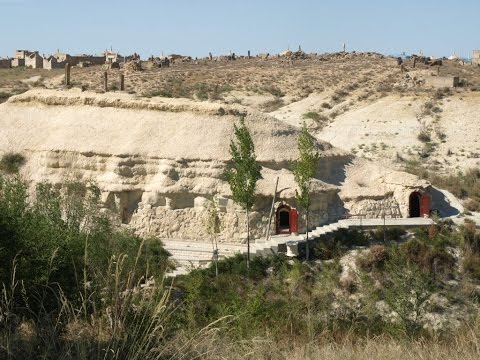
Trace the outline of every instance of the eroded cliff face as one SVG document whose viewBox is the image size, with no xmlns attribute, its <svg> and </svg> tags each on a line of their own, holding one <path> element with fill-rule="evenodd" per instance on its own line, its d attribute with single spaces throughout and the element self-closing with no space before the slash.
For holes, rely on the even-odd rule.
<svg viewBox="0 0 480 360">
<path fill-rule="evenodd" d="M 277 206 L 283 202 L 295 208 L 295 184 L 291 168 L 298 155 L 296 139 L 298 133 L 295 128 L 263 114 L 248 111 L 241 107 L 227 107 L 212 103 L 202 103 L 181 99 L 139 99 L 127 94 L 99 94 L 70 91 L 36 90 L 11 98 L 7 103 L 0 105 L 0 155 L 7 152 L 20 152 L 28 159 L 21 172 L 24 179 L 34 184 L 44 182 L 57 184 L 68 181 L 93 182 L 100 188 L 105 211 L 143 235 L 202 240 L 208 239 L 205 228 L 208 204 L 213 195 L 219 199 L 222 228 L 220 239 L 227 241 L 243 241 L 245 237 L 245 213 L 232 202 L 228 184 L 223 180 L 223 172 L 230 157 L 229 146 L 233 132 L 233 126 L 240 113 L 246 113 L 246 122 L 255 143 L 257 158 L 261 162 L 263 179 L 258 182 L 258 201 L 251 217 L 253 238 L 265 236 L 276 179 L 280 179 Z M 384 190 L 378 185 L 380 180 L 365 176 L 363 186 L 358 185 L 362 180 L 361 167 L 366 165 L 352 161 L 352 157 L 326 143 L 318 141 L 316 145 L 321 157 L 318 173 L 312 186 L 314 190 L 311 223 L 317 226 L 338 218 L 362 199 L 370 198 L 377 202 L 383 193 L 402 192 L 424 185 L 415 178 L 404 179 Z M 353 182 L 363 190 L 355 192 Z M 300 231 L 305 230 L 300 216 Z M 276 224 L 272 221 L 272 232 Z"/>
</svg>

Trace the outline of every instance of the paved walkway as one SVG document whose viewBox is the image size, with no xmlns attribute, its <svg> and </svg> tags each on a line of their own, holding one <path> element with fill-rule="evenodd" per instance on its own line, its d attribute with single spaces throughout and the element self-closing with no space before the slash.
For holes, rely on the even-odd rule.
<svg viewBox="0 0 480 360">
<path fill-rule="evenodd" d="M 213 247 L 211 242 L 198 241 L 200 242 L 167 239 L 162 239 L 166 249 L 172 254 L 171 258 L 178 268 L 167 275 L 172 277 L 188 273 L 192 268 L 204 267 L 208 266 L 213 260 Z M 362 229 L 377 228 L 382 226 L 393 227 L 415 227 L 428 226 L 434 223 L 430 218 L 399 218 L 397 219 L 345 219 L 334 223 L 321 226 L 309 232 L 309 239 L 317 239 L 323 236 L 330 235 L 341 229 Z M 251 256 L 265 255 L 269 255 L 279 252 L 279 246 L 285 246 L 288 241 L 295 241 L 299 243 L 305 242 L 306 234 L 300 234 L 298 235 L 277 235 L 271 236 L 269 240 L 263 239 L 258 239 L 251 242 Z M 233 256 L 238 253 L 242 254 L 247 252 L 247 244 L 229 243 L 219 242 L 218 247 L 219 259 Z"/>
</svg>

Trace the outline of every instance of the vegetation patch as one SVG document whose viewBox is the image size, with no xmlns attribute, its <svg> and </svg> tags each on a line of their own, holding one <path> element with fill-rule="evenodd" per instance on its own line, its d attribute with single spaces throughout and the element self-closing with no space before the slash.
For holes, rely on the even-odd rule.
<svg viewBox="0 0 480 360">
<path fill-rule="evenodd" d="M 26 161 L 25 157 L 21 154 L 17 153 L 7 153 L 2 156 L 2 157 L 0 161 L 0 170 L 8 174 L 11 174 L 18 173 L 22 165 L 24 165 L 25 161 Z"/>
<path fill-rule="evenodd" d="M 269 100 L 265 102 L 261 105 L 263 111 L 267 112 L 267 113 L 275 111 L 281 108 L 284 104 L 284 102 L 282 98 L 276 97 L 275 99 Z"/>
</svg>

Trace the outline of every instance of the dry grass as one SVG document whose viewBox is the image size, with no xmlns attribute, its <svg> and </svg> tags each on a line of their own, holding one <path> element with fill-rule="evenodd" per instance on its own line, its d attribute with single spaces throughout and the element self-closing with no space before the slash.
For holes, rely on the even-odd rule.
<svg viewBox="0 0 480 360">
<path fill-rule="evenodd" d="M 242 359 L 275 360 L 289 359 L 293 360 L 314 359 L 345 360 L 345 359 L 368 360 L 402 359 L 407 360 L 430 359 L 471 360 L 480 358 L 480 329 L 477 325 L 464 329 L 452 338 L 432 340 L 399 340 L 384 336 L 369 338 L 360 338 L 346 334 L 337 337 L 330 334 L 326 334 L 306 344 L 291 339 L 287 339 L 281 343 L 267 339 L 258 338 L 246 341 L 235 341 L 223 335 L 228 329 L 210 327 L 205 329 L 195 337 L 191 338 L 181 335 L 173 339 L 169 346 L 172 346 L 172 359 L 206 359 L 215 360 L 225 359 L 238 360 Z"/>
<path fill-rule="evenodd" d="M 348 60 L 336 59 L 320 62 L 315 59 L 304 60 L 296 62 L 294 66 L 288 66 L 280 59 L 273 59 L 265 61 L 258 59 L 241 59 L 229 62 L 213 62 L 202 60 L 195 61 L 191 63 L 180 63 L 168 68 L 132 73 L 127 73 L 125 77 L 126 90 L 140 95 L 150 93 L 154 91 L 163 91 L 174 96 L 191 97 L 195 95 L 195 84 L 205 84 L 208 88 L 223 87 L 228 86 L 229 89 L 268 94 L 280 97 L 286 95 L 304 97 L 313 92 L 321 92 L 330 87 L 344 86 L 351 91 L 359 85 L 351 80 L 364 76 L 366 72 L 373 74 L 372 82 L 381 81 L 393 70 L 385 67 L 382 59 L 355 57 Z M 84 86 L 91 90 L 103 90 L 103 67 L 97 66 L 89 68 L 72 68 L 72 80 L 76 86 Z M 118 86 L 118 81 L 121 70 L 109 70 L 109 87 Z M 186 91 L 165 91 L 172 88 L 172 83 L 180 86 Z M 56 83 L 49 84 L 54 87 Z"/>
</svg>

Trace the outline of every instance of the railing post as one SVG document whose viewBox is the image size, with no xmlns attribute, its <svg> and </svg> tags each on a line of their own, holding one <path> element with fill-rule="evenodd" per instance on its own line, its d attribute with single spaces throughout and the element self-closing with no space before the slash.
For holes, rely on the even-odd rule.
<svg viewBox="0 0 480 360">
<path fill-rule="evenodd" d="M 123 91 L 124 91 L 124 74 L 120 74 L 120 90 Z"/>
<path fill-rule="evenodd" d="M 107 92 L 108 90 L 108 74 L 106 70 L 104 73 L 104 91 Z"/>
<path fill-rule="evenodd" d="M 65 65 L 65 85 L 68 86 L 70 85 L 70 65 L 71 64 L 67 63 Z"/>
</svg>

